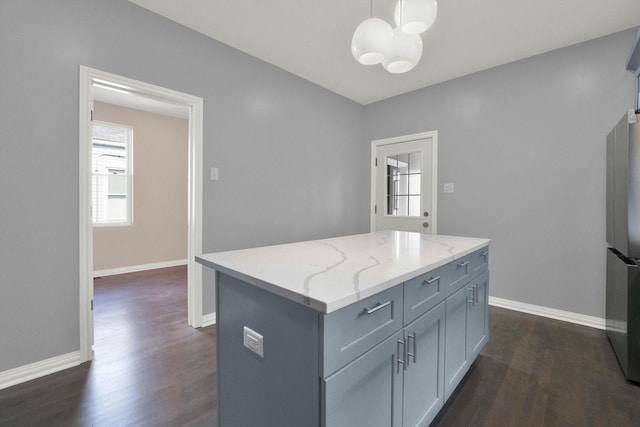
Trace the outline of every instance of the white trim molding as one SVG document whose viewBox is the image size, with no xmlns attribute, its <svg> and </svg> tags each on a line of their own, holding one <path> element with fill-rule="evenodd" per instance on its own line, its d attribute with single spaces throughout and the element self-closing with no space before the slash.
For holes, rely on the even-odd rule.
<svg viewBox="0 0 640 427">
<path fill-rule="evenodd" d="M 115 85 L 126 86 L 134 95 L 149 96 L 159 101 L 183 106 L 189 109 L 188 198 L 188 247 L 187 252 L 188 324 L 194 327 L 200 327 L 202 323 L 202 266 L 195 262 L 195 256 L 202 254 L 203 220 L 202 216 L 203 178 L 203 102 L 202 98 L 80 65 L 79 134 L 79 241 L 80 250 L 79 263 L 80 287 L 79 293 L 80 307 L 80 362 L 91 360 L 94 335 L 92 306 L 93 294 L 93 225 L 91 215 L 90 163 L 91 113 L 93 102 L 92 86 L 95 80 L 103 80 Z"/>
<path fill-rule="evenodd" d="M 499 307 L 558 320 L 581 325 L 598 329 L 606 330 L 606 320 L 602 318 L 567 311 L 540 306 L 489 296 L 489 304 L 493 306 Z"/>
<path fill-rule="evenodd" d="M 107 269 L 99 270 L 94 270 L 93 275 L 94 278 L 114 275 L 151 270 L 163 268 L 179 266 L 184 265 L 188 265 L 188 259 L 183 259 L 181 260 L 176 260 L 130 266 Z"/>
<path fill-rule="evenodd" d="M 80 351 L 73 352 L 47 359 L 19 367 L 5 371 L 0 372 L 0 390 L 41 377 L 70 368 L 80 364 Z"/>
<path fill-rule="evenodd" d="M 210 326 L 216 324 L 216 313 L 214 312 L 212 313 L 206 314 L 202 316 L 202 323 L 201 327 L 205 327 Z"/>
</svg>

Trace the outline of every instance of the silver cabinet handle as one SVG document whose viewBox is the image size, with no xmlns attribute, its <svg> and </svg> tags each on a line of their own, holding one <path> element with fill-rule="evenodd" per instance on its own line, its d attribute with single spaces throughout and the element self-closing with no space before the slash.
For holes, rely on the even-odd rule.
<svg viewBox="0 0 640 427">
<path fill-rule="evenodd" d="M 407 364 L 408 362 L 409 357 L 412 357 L 414 363 L 417 363 L 417 350 L 416 337 L 416 333 L 415 330 L 412 334 L 408 335 L 407 340 L 407 348 L 412 339 L 413 341 L 413 352 L 409 352 L 407 349 Z"/>
<path fill-rule="evenodd" d="M 460 268 L 467 266 L 469 263 L 469 261 L 467 261 L 457 264 L 457 267 Z"/>
<path fill-rule="evenodd" d="M 473 285 L 474 287 L 474 292 L 475 296 L 474 301 L 475 299 L 474 305 L 479 302 L 479 298 L 478 285 L 477 283 Z"/>
<path fill-rule="evenodd" d="M 486 258 L 488 255 L 489 251 L 485 251 L 479 254 L 479 255 Z"/>
<path fill-rule="evenodd" d="M 406 370 L 406 356 L 407 358 L 406 349 L 406 344 L 404 340 L 405 339 L 401 340 L 397 340 L 397 372 L 401 371 L 400 370 L 400 366 L 402 365 L 403 366 L 403 370 Z M 402 346 L 402 354 L 400 351 L 400 346 Z"/>
<path fill-rule="evenodd" d="M 473 304 L 475 299 L 473 285 L 471 287 L 467 288 L 467 290 L 469 293 L 469 295 L 467 297 L 467 303 L 469 304 Z"/>
<path fill-rule="evenodd" d="M 377 303 L 374 307 L 370 308 L 367 307 L 363 309 L 366 314 L 371 314 L 381 309 L 390 305 L 392 301 L 388 301 L 384 303 Z"/>
<path fill-rule="evenodd" d="M 440 276 L 435 276 L 437 277 L 431 277 L 430 279 L 426 280 L 423 281 L 423 284 L 431 284 L 435 282 L 436 281 L 440 280 Z"/>
</svg>

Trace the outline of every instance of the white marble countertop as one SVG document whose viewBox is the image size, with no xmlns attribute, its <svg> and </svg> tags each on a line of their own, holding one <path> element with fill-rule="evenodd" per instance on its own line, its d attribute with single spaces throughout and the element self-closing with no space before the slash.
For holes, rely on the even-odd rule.
<svg viewBox="0 0 640 427">
<path fill-rule="evenodd" d="M 489 239 L 424 234 L 398 231 L 380 231 L 372 233 L 288 244 L 206 254 L 196 257 L 197 262 L 281 296 L 308 306 L 320 312 L 329 313 L 394 286 L 470 253 L 489 244 Z"/>
</svg>

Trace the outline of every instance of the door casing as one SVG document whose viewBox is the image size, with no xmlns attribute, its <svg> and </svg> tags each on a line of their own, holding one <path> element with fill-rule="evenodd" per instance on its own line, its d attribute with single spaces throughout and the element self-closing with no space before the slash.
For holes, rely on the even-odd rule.
<svg viewBox="0 0 640 427">
<path fill-rule="evenodd" d="M 80 65 L 79 134 L 79 280 L 80 363 L 91 360 L 94 335 L 92 303 L 93 299 L 93 227 L 91 213 L 91 143 L 91 113 L 93 102 L 91 87 L 95 78 L 130 87 L 137 93 L 176 104 L 184 105 L 189 109 L 188 180 L 188 324 L 193 327 L 201 327 L 203 322 L 202 309 L 202 267 L 195 262 L 195 256 L 202 254 L 202 206 L 203 168 L 202 163 L 203 141 L 203 98 L 201 98 Z"/>
<path fill-rule="evenodd" d="M 378 152 L 378 147 L 386 145 L 408 142 L 430 138 L 432 139 L 432 149 L 431 156 L 432 160 L 431 169 L 431 181 L 432 193 L 430 221 L 431 234 L 437 234 L 437 191 L 438 187 L 437 178 L 437 151 L 438 131 L 430 131 L 421 133 L 407 135 L 377 140 L 372 140 L 371 155 L 371 175 L 370 220 L 370 232 L 376 231 L 376 184 L 376 159 Z"/>
</svg>

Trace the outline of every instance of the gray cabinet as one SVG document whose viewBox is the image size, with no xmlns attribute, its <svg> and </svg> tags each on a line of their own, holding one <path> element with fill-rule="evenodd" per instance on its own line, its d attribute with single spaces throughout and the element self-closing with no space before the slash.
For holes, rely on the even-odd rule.
<svg viewBox="0 0 640 427">
<path fill-rule="evenodd" d="M 489 335 L 488 308 L 488 282 L 489 272 L 485 271 L 446 299 L 446 317 L 445 322 L 446 326 L 445 365 L 445 400 L 449 398 L 468 370 L 470 365 L 488 341 Z"/>
<path fill-rule="evenodd" d="M 443 379 L 444 369 L 445 323 L 445 303 L 443 302 L 404 328 L 407 357 L 404 380 L 403 426 L 427 426 L 435 417 L 444 404 L 444 383 Z"/>
<path fill-rule="evenodd" d="M 469 360 L 467 359 L 466 346 L 467 308 L 470 292 L 469 287 L 465 286 L 457 291 L 446 300 L 446 314 L 445 321 L 446 327 L 445 364 L 444 387 L 445 399 L 448 399 L 451 394 L 465 374 L 469 366 Z"/>
<path fill-rule="evenodd" d="M 488 292 L 489 271 L 485 272 L 471 281 L 471 302 L 467 304 L 467 338 L 466 347 L 467 359 L 471 361 L 475 359 L 481 350 L 488 341 L 489 334 L 488 309 Z"/>
<path fill-rule="evenodd" d="M 488 340 L 488 290 L 487 247 L 336 311 L 324 314 L 218 271 L 217 298 L 218 424 L 224 427 L 237 425 L 350 427 L 355 426 L 413 427 L 429 425 L 442 407 Z M 263 352 L 258 354 L 246 340 L 246 327 L 263 337 Z"/>
<path fill-rule="evenodd" d="M 403 325 L 403 285 L 399 285 L 352 304 L 327 315 L 320 315 L 322 356 L 321 376 L 326 377 L 372 348 L 395 332 L 401 329 Z"/>
<path fill-rule="evenodd" d="M 398 362 L 404 359 L 402 344 L 403 332 L 399 331 L 354 361 L 322 381 L 321 426 L 363 426 L 398 427 L 402 426 L 402 400 L 403 366 Z"/>
<path fill-rule="evenodd" d="M 443 302 L 354 361 L 331 375 L 322 382 L 322 403 L 323 426 L 428 426 L 444 404 L 444 334 L 445 306 Z"/>
<path fill-rule="evenodd" d="M 475 277 L 484 272 L 488 270 L 489 252 L 488 247 L 480 250 L 476 251 L 471 254 L 471 277 Z"/>
</svg>

